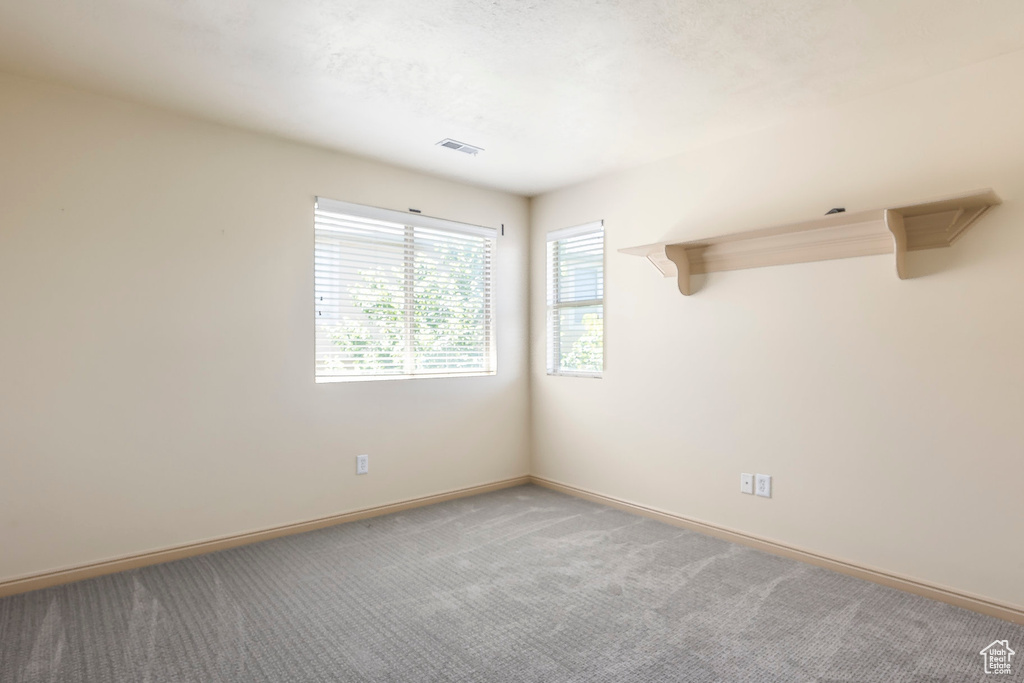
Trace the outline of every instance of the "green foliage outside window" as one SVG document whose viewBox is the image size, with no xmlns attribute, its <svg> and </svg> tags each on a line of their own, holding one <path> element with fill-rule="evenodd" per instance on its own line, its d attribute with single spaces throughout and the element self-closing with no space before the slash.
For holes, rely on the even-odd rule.
<svg viewBox="0 0 1024 683">
<path fill-rule="evenodd" d="M 484 246 L 465 247 L 442 242 L 428 243 L 428 247 L 417 250 L 410 269 L 395 265 L 361 269 L 357 272 L 362 281 L 349 287 L 343 295 L 355 310 L 344 314 L 341 325 L 322 325 L 320 330 L 342 354 L 332 355 L 324 370 L 359 374 L 400 374 L 411 372 L 486 370 L 489 364 L 487 343 L 490 311 Z M 412 293 L 410 306 L 405 305 L 410 287 Z"/>
</svg>

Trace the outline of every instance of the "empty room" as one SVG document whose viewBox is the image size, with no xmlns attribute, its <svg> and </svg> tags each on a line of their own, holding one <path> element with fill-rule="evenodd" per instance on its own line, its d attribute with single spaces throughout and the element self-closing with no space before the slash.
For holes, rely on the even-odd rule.
<svg viewBox="0 0 1024 683">
<path fill-rule="evenodd" d="M 0 3 L 0 683 L 501 682 L 940 682 L 1024 680 L 1024 7 L 1020 0 L 553 0 L 533 3 L 472 0 L 12 0 Z"/>
</svg>

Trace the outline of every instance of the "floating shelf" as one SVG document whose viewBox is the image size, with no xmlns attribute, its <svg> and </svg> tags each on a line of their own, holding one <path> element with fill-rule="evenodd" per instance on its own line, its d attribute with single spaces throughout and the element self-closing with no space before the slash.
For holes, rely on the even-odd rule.
<svg viewBox="0 0 1024 683">
<path fill-rule="evenodd" d="M 990 208 L 1002 202 L 991 188 L 939 200 L 875 210 L 834 214 L 812 220 L 679 243 L 660 243 L 620 249 L 621 253 L 646 257 L 665 277 L 676 276 L 681 294 L 692 295 L 691 275 L 750 268 L 881 254 L 894 254 L 897 276 L 906 280 L 905 254 L 910 251 L 950 246 Z"/>
</svg>

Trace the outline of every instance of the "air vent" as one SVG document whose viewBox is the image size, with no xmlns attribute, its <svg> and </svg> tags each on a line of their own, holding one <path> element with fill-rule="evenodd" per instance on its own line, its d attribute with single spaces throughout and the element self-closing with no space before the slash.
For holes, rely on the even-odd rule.
<svg viewBox="0 0 1024 683">
<path fill-rule="evenodd" d="M 484 149 L 475 146 L 449 139 L 444 139 L 436 144 L 440 146 L 474 156 Z"/>
</svg>

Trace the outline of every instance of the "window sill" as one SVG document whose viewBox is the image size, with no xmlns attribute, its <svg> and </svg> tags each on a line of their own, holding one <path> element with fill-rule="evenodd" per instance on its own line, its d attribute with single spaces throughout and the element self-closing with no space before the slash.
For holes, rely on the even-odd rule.
<svg viewBox="0 0 1024 683">
<path fill-rule="evenodd" d="M 406 380 L 415 379 L 443 379 L 490 376 L 496 375 L 496 371 L 487 371 L 485 372 L 458 373 L 417 374 L 411 375 L 377 375 L 357 376 L 335 377 L 315 377 L 315 384 L 322 384 L 379 381 Z"/>
</svg>

